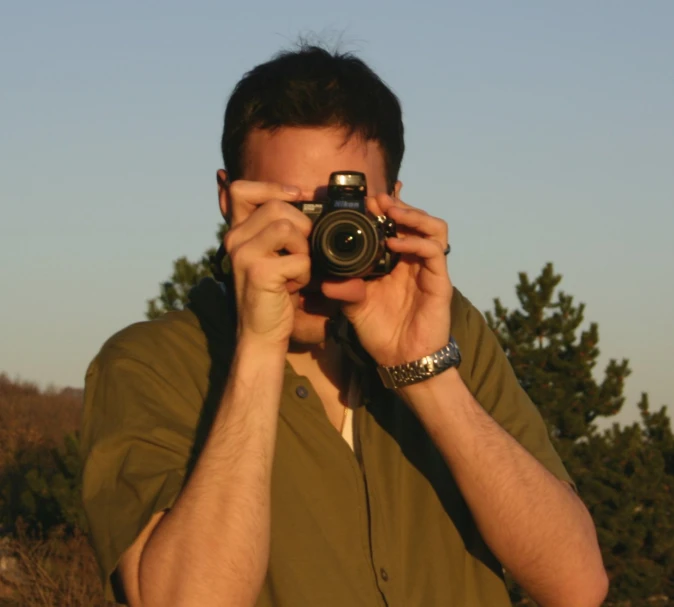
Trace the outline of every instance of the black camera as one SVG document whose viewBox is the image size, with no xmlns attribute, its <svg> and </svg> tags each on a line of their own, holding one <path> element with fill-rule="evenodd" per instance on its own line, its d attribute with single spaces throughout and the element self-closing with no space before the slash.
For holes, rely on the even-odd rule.
<svg viewBox="0 0 674 607">
<path fill-rule="evenodd" d="M 393 220 L 384 216 L 375 216 L 366 209 L 367 188 L 365 175 L 360 172 L 340 171 L 330 174 L 326 202 L 301 202 L 293 204 L 313 221 L 313 226 L 310 236 L 310 254 L 312 261 L 312 275 L 321 278 L 374 278 L 390 273 L 398 262 L 399 254 L 390 251 L 385 244 L 386 238 L 396 236 L 396 225 Z"/>
</svg>

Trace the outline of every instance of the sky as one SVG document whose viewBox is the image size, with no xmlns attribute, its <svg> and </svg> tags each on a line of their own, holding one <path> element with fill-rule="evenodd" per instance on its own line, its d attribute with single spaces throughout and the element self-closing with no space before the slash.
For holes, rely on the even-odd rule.
<svg viewBox="0 0 674 607">
<path fill-rule="evenodd" d="M 196 260 L 214 241 L 219 218 L 215 173 L 222 165 L 219 148 L 224 104 L 242 74 L 305 35 L 356 53 L 373 67 L 398 95 L 403 106 L 407 147 L 402 169 L 403 200 L 448 221 L 452 246 L 449 268 L 453 282 L 482 311 L 491 309 L 494 296 L 513 308 L 519 271 L 535 277 L 549 260 L 563 277 L 560 288 L 586 304 L 586 320 L 599 323 L 601 356 L 598 377 L 610 358 L 628 358 L 633 372 L 626 384 L 627 403 L 617 420 L 625 424 L 636 420 L 638 395 L 648 391 L 652 408 L 673 404 L 674 275 L 674 4 L 668 1 L 592 3 L 486 2 L 312 2 L 296 0 L 247 2 L 45 2 L 0 3 L 0 372 L 47 387 L 83 386 L 85 369 L 106 339 L 124 326 L 144 319 L 146 300 L 155 296 L 179 255 Z"/>
</svg>

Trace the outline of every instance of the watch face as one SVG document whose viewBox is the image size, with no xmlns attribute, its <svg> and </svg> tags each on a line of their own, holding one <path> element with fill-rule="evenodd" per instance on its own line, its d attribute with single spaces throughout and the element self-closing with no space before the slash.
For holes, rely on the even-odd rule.
<svg viewBox="0 0 674 607">
<path fill-rule="evenodd" d="M 419 363 L 419 372 L 423 374 L 432 374 L 436 366 L 434 362 L 432 357 L 426 357 Z"/>
</svg>

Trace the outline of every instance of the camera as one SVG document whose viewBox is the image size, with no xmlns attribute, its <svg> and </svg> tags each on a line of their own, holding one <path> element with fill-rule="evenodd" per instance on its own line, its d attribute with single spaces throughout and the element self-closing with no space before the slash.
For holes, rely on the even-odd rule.
<svg viewBox="0 0 674 607">
<path fill-rule="evenodd" d="M 319 278 L 375 278 L 390 273 L 398 262 L 399 254 L 390 251 L 385 244 L 386 238 L 396 236 L 396 225 L 393 220 L 384 216 L 375 216 L 366 209 L 367 188 L 365 175 L 361 172 L 347 171 L 331 172 L 328 185 L 326 201 L 299 202 L 293 204 L 312 220 L 313 226 L 309 238 L 312 275 Z"/>
</svg>

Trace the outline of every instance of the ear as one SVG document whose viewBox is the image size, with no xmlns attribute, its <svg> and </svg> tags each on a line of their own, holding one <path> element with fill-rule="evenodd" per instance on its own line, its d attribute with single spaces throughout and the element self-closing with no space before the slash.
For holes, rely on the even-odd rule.
<svg viewBox="0 0 674 607">
<path fill-rule="evenodd" d="M 392 197 L 395 199 L 400 199 L 400 193 L 403 186 L 403 183 L 399 180 L 397 180 L 394 186 Z"/>
<path fill-rule="evenodd" d="M 225 170 L 219 169 L 216 175 L 218 190 L 219 205 L 221 213 L 225 221 L 229 223 L 228 219 L 231 217 L 231 213 L 229 191 L 229 185 L 228 176 Z"/>
</svg>

